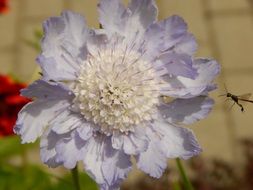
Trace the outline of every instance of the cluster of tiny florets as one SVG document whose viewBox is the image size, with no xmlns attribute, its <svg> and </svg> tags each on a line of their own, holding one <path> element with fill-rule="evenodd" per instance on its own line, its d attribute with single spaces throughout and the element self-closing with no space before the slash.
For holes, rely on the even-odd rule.
<svg viewBox="0 0 253 190">
<path fill-rule="evenodd" d="M 156 72 L 149 63 L 141 59 L 139 54 L 135 52 L 131 52 L 126 55 L 126 52 L 118 50 L 116 51 L 100 51 L 98 56 L 91 56 L 82 64 L 79 77 L 75 85 L 74 92 L 76 97 L 74 100 L 74 104 L 87 121 L 91 121 L 100 126 L 102 131 L 120 130 L 122 132 L 126 132 L 132 130 L 134 126 L 141 124 L 142 122 L 151 120 L 156 110 L 156 106 L 159 102 L 158 84 L 159 80 L 156 74 Z"/>
</svg>

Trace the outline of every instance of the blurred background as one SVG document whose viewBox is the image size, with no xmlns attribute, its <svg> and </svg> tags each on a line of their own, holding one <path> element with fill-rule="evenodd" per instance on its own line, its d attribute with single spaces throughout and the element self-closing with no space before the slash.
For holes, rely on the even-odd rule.
<svg viewBox="0 0 253 190">
<path fill-rule="evenodd" d="M 197 57 L 213 57 L 222 65 L 222 71 L 217 79 L 218 89 L 210 94 L 216 102 L 213 110 L 207 118 L 191 126 L 204 150 L 201 156 L 185 163 L 188 169 L 196 189 L 253 189 L 253 117 L 253 104 L 246 104 L 244 114 L 236 104 L 230 110 L 231 102 L 225 102 L 225 97 L 217 97 L 226 92 L 224 84 L 229 92 L 237 95 L 253 92 L 253 0 L 156 0 L 159 10 L 159 20 L 175 14 L 182 16 L 188 24 L 190 32 L 194 33 L 199 45 Z M 35 59 L 39 51 L 38 43 L 41 36 L 41 23 L 50 16 L 59 16 L 62 10 L 72 10 L 80 13 L 85 16 L 89 27 L 98 28 L 97 0 L 6 0 L 8 7 L 2 8 L 0 3 L 0 45 L 0 74 L 11 76 L 14 81 L 8 83 L 14 84 L 16 80 L 21 87 L 15 87 L 17 96 L 18 89 L 30 83 L 40 76 Z M 38 170 L 43 173 L 45 171 L 55 175 L 53 178 L 56 182 L 58 177 L 63 172 L 62 168 L 55 170 L 46 168 L 39 160 L 38 145 L 21 146 L 19 138 L 2 135 L 0 139 L 0 188 L 5 189 L 6 185 L 1 187 L 1 175 L 6 177 L 9 172 L 1 174 L 1 163 L 14 163 L 15 167 L 20 167 L 25 163 L 35 164 Z M 177 175 L 169 169 L 164 178 L 157 182 L 144 176 L 139 172 L 135 172 L 130 176 L 128 182 L 122 187 L 126 189 L 165 189 L 169 186 L 173 189 L 172 185 L 167 180 L 177 181 Z M 6 87 L 6 83 L 0 82 L 0 89 Z M 245 187 L 239 183 L 242 179 L 246 180 Z M 18 104 L 23 105 L 27 100 L 19 100 Z M 173 161 L 169 162 L 173 169 Z M 140 178 L 130 177 L 136 175 Z M 4 103 L 1 95 L 1 103 Z M 7 168 L 7 172 L 13 169 Z M 195 176 L 203 176 L 201 179 Z M 87 175 L 82 177 L 86 179 Z M 214 183 L 218 185 L 209 185 Z"/>
</svg>

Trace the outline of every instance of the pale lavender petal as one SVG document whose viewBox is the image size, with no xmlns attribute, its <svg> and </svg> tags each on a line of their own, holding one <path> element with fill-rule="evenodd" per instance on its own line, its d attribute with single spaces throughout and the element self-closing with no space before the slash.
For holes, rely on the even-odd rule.
<svg viewBox="0 0 253 190">
<path fill-rule="evenodd" d="M 166 52 L 172 54 L 176 53 L 177 54 L 183 54 L 191 56 L 195 53 L 197 48 L 197 44 L 195 39 L 193 35 L 187 32 L 187 25 L 181 17 L 177 16 L 172 16 L 160 22 L 152 24 L 149 26 L 144 34 L 144 42 L 143 48 L 141 45 L 140 51 L 145 53 L 145 58 L 151 61 L 155 58 L 157 58 Z"/>
<path fill-rule="evenodd" d="M 136 23 L 137 27 L 139 25 L 144 28 L 145 31 L 152 23 L 156 22 L 157 20 L 158 13 L 156 4 L 155 4 L 154 0 L 131 0 L 131 1 L 128 7 L 130 9 L 131 13 L 130 20 L 129 18 L 128 25 L 130 21 L 131 23 L 132 24 Z M 138 29 L 141 30 L 143 29 Z"/>
<path fill-rule="evenodd" d="M 126 155 L 121 151 L 116 150 L 112 149 L 110 137 L 107 137 L 99 135 L 90 139 L 87 144 L 85 154 L 83 160 L 85 168 L 89 175 L 100 185 L 102 189 L 111 189 L 111 187 L 118 186 L 120 181 L 124 179 L 131 168 L 130 156 Z"/>
<path fill-rule="evenodd" d="M 14 128 L 14 132 L 19 135 L 21 135 L 22 143 L 27 143 L 34 142 L 37 138 L 41 136 L 43 132 L 48 125 L 48 122 L 52 119 L 58 114 L 69 107 L 69 102 L 65 100 L 60 100 L 40 101 L 38 101 L 40 100 L 29 103 L 19 112 L 18 117 L 16 124 Z"/>
<path fill-rule="evenodd" d="M 90 31 L 87 27 L 84 19 L 81 15 L 68 11 L 62 13 L 61 17 L 56 17 L 50 18 L 44 22 L 43 27 L 45 35 L 42 41 L 42 51 L 41 55 L 37 59 L 37 61 L 40 65 L 42 69 L 43 73 L 43 78 L 47 80 L 53 79 L 54 80 L 74 80 L 79 70 L 79 64 L 86 58 L 87 52 L 86 47 L 86 43 L 87 39 L 90 34 Z"/>
<path fill-rule="evenodd" d="M 160 56 L 161 52 L 161 49 L 160 49 L 164 42 L 163 38 L 164 38 L 163 34 L 164 30 L 161 26 L 156 23 L 150 25 L 144 34 L 144 45 L 140 47 L 139 51 L 141 52 L 145 52 L 145 56 L 143 56 L 143 58 L 149 61 L 152 61 L 159 56 Z"/>
<path fill-rule="evenodd" d="M 187 25 L 181 17 L 177 16 L 172 16 L 160 22 L 152 24 L 149 26 L 144 34 L 143 42 L 145 43 L 140 48 L 140 52 L 145 52 L 144 58 L 150 61 L 152 61 L 159 57 L 165 53 L 166 53 L 170 56 L 174 54 L 191 56 L 195 53 L 197 48 L 197 44 L 195 39 L 193 35 L 187 32 Z"/>
<path fill-rule="evenodd" d="M 63 40 L 64 36 L 64 31 L 66 26 L 63 19 L 59 17 L 52 17 L 44 22 L 43 24 L 44 36 L 42 42 L 42 51 L 48 56 L 53 56 L 53 53 L 55 53 L 59 51 L 61 42 Z"/>
<path fill-rule="evenodd" d="M 43 79 L 45 80 L 52 81 L 50 80 L 59 81 L 72 81 L 76 79 L 78 75 L 79 70 L 79 66 L 72 66 L 74 65 L 70 62 L 65 60 L 61 57 L 60 56 L 57 60 L 52 57 L 47 58 L 42 54 L 38 56 L 36 60 L 40 66 L 42 70 L 43 75 Z"/>
<path fill-rule="evenodd" d="M 87 42 L 87 48 L 90 54 L 93 55 L 98 55 L 101 50 L 106 49 L 108 41 L 108 37 L 104 34 L 100 34 L 94 33 L 95 34 L 91 35 Z"/>
<path fill-rule="evenodd" d="M 153 0 L 132 0 L 129 5 L 127 9 L 122 5 L 121 1 L 117 0 L 101 0 L 99 4 L 100 23 L 102 24 L 105 29 L 111 33 L 117 33 L 127 38 L 131 41 L 137 33 L 143 34 L 148 26 L 155 22 L 157 17 L 157 8 Z"/>
<path fill-rule="evenodd" d="M 104 144 L 104 140 L 102 136 L 100 136 L 96 138 L 90 138 L 86 145 L 86 150 L 85 150 L 83 159 L 84 167 L 85 171 L 99 184 L 104 184 L 105 182 L 101 167 L 102 166 L 103 158 L 103 152 L 104 152 L 103 148 Z"/>
<path fill-rule="evenodd" d="M 152 127 L 153 129 L 159 137 L 161 139 L 159 143 L 159 146 L 167 158 L 177 158 L 177 157 L 185 159 L 198 155 L 202 150 L 199 145 L 192 131 L 189 129 L 181 127 L 177 127 L 167 123 L 163 121 L 156 121 L 152 123 Z"/>
<path fill-rule="evenodd" d="M 185 54 L 192 55 L 196 52 L 197 48 L 197 43 L 195 37 L 191 34 L 187 33 L 187 34 L 183 36 L 180 40 L 174 47 L 172 50 L 177 53 L 180 54 Z"/>
<path fill-rule="evenodd" d="M 73 93 L 64 85 L 53 82 L 48 82 L 41 80 L 36 81 L 25 89 L 21 90 L 21 95 L 31 98 L 36 98 L 36 100 L 26 105 L 20 112 L 14 130 L 17 134 L 21 134 L 24 143 L 27 142 L 32 142 L 36 140 L 42 133 L 45 128 L 49 123 L 53 119 L 63 111 L 67 110 L 70 105 L 69 101 L 73 99 Z"/>
<path fill-rule="evenodd" d="M 176 76 L 182 76 L 187 78 L 194 79 L 197 77 L 198 73 L 197 74 L 197 69 L 193 67 L 193 63 L 192 59 L 189 55 L 185 54 L 167 53 L 163 53 L 165 54 L 162 54 L 154 65 L 156 65 L 156 64 L 160 66 L 161 65 L 165 68 L 167 69 L 167 73 Z"/>
<path fill-rule="evenodd" d="M 100 186 L 100 190 L 120 190 L 120 183 L 123 181 L 119 181 L 119 182 L 114 184 L 110 186 L 109 186 L 106 184 L 101 184 Z"/>
<path fill-rule="evenodd" d="M 60 113 L 55 116 L 49 123 L 50 126 L 52 126 L 52 130 L 58 134 L 62 134 L 70 131 L 81 126 L 84 121 L 83 117 L 80 114 L 74 113 L 70 110 L 72 109 L 65 109 Z"/>
<path fill-rule="evenodd" d="M 72 58 L 74 58 L 79 57 L 83 59 L 86 58 L 86 53 L 87 55 L 86 48 L 86 42 L 92 32 L 87 26 L 86 22 L 83 16 L 79 14 L 71 12 L 72 11 L 64 11 L 61 15 L 66 25 L 65 35 L 66 34 L 67 34 L 64 39 L 62 46 L 70 53 Z"/>
<path fill-rule="evenodd" d="M 127 16 L 128 18 L 125 24 L 124 32 L 120 34 L 122 35 L 126 38 L 126 42 L 127 46 L 132 46 L 141 47 L 145 42 L 144 34 L 148 27 L 152 24 L 157 20 L 157 8 L 155 3 L 154 0 L 131 0 L 127 10 L 128 15 Z"/>
<path fill-rule="evenodd" d="M 103 28 L 112 33 L 116 33 L 115 32 L 119 33 L 124 30 L 127 17 L 125 14 L 127 14 L 124 6 L 121 1 L 122 0 L 100 0 L 99 4 L 98 5 L 99 16 L 99 20 L 103 27 Z"/>
<path fill-rule="evenodd" d="M 42 80 L 38 80 L 34 82 L 26 88 L 21 90 L 21 95 L 30 98 L 36 98 L 45 100 L 58 99 L 72 99 L 73 97 L 73 92 L 67 87 L 65 85 L 54 82 L 50 82 Z"/>
<path fill-rule="evenodd" d="M 137 125 L 134 132 L 130 132 L 126 135 L 127 134 L 118 133 L 114 133 L 112 137 L 112 144 L 113 148 L 118 149 L 118 150 L 123 149 L 125 153 L 131 155 L 135 155 L 146 150 L 148 146 L 148 139 L 145 132 L 145 128 L 143 127 L 137 127 Z"/>
<path fill-rule="evenodd" d="M 165 88 L 161 90 L 161 94 L 180 98 L 190 98 L 201 95 L 205 95 L 210 91 L 215 89 L 215 85 L 213 83 L 214 78 L 219 74 L 220 70 L 220 66 L 215 60 L 209 59 L 196 59 L 194 62 L 193 67 L 197 69 L 198 75 L 194 80 L 187 78 L 179 76 L 180 77 L 171 77 L 167 75 L 164 79 L 164 80 L 168 82 L 169 88 L 168 86 Z"/>
<path fill-rule="evenodd" d="M 93 124 L 89 123 L 83 122 L 85 123 L 82 123 L 81 127 L 77 128 L 77 130 L 76 130 L 80 138 L 86 141 L 87 140 L 92 137 L 93 133 L 93 129 L 91 125 Z"/>
<path fill-rule="evenodd" d="M 53 168 L 63 164 L 63 162 L 57 160 L 56 152 L 55 147 L 57 143 L 61 140 L 66 138 L 70 138 L 70 133 L 59 135 L 52 131 L 50 127 L 48 127 L 43 134 L 40 141 L 40 155 L 42 162 L 46 164 L 50 167 L 54 167 Z"/>
<path fill-rule="evenodd" d="M 171 123 L 178 123 L 191 124 L 197 121 L 206 117 L 211 110 L 214 103 L 214 101 L 208 97 L 202 96 L 192 98 L 188 99 L 176 99 L 173 101 L 167 104 L 161 104 L 158 108 L 161 115 L 165 120 Z"/>
<path fill-rule="evenodd" d="M 102 164 L 102 172 L 106 182 L 110 186 L 114 184 L 116 184 L 121 180 L 125 179 L 127 176 L 127 175 L 131 169 L 131 165 L 130 156 L 125 154 L 122 150 L 116 150 L 112 148 L 111 141 L 110 141 L 106 144 L 104 145 L 107 147 L 103 147 L 107 150 L 104 153 L 104 161 Z"/>
<path fill-rule="evenodd" d="M 62 45 L 63 40 L 64 42 L 66 26 L 64 22 L 64 19 L 60 17 L 53 17 L 44 22 L 43 26 L 44 32 L 45 34 L 41 44 L 42 48 L 42 54 L 37 57 L 37 61 L 39 64 L 42 70 L 43 76 L 44 79 L 48 80 L 52 79 L 57 80 L 61 80 L 66 79 L 71 80 L 75 79 L 75 74 L 78 70 L 78 65 L 72 61 L 67 60 L 62 57 L 63 54 L 67 52 L 63 50 Z"/>
<path fill-rule="evenodd" d="M 180 17 L 176 15 L 174 15 L 158 23 L 164 30 L 164 41 L 162 49 L 164 51 L 169 50 L 175 46 L 187 33 L 187 25 L 184 20 Z"/>
<path fill-rule="evenodd" d="M 149 131 L 148 135 L 151 139 L 148 148 L 145 152 L 143 152 L 136 156 L 137 163 L 137 167 L 143 171 L 148 174 L 152 177 L 158 178 L 162 176 L 163 173 L 167 166 L 167 159 L 165 155 L 162 151 L 159 146 L 160 145 L 159 142 L 160 139 L 159 139 L 152 130 L 152 133 L 150 128 Z"/>
<path fill-rule="evenodd" d="M 64 167 L 68 168 L 69 169 L 73 169 L 76 165 L 78 161 L 82 160 L 83 156 L 84 156 L 85 148 L 86 141 L 85 141 L 81 138 L 79 136 L 76 131 L 74 131 L 70 134 L 72 135 L 68 138 L 61 139 L 56 145 L 55 148 L 57 154 L 56 155 L 56 161 L 60 163 L 63 163 Z"/>
<path fill-rule="evenodd" d="M 84 47 L 87 39 L 89 37 L 90 31 L 86 25 L 86 21 L 80 14 L 74 13 L 70 11 L 64 11 L 60 17 L 56 17 L 50 18 L 44 22 L 43 27 L 45 35 L 42 41 L 42 52 L 45 57 L 52 57 L 56 59 L 65 53 L 70 53 L 70 56 L 75 59 L 84 55 L 80 55 L 87 52 L 83 52 Z"/>
</svg>

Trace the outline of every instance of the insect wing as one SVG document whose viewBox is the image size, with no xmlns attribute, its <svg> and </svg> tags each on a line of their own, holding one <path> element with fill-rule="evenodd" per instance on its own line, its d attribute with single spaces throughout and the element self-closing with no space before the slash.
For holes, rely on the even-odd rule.
<svg viewBox="0 0 253 190">
<path fill-rule="evenodd" d="M 238 98 L 241 99 L 248 100 L 251 96 L 253 94 L 249 93 L 245 93 L 247 94 L 239 95 Z"/>
<path fill-rule="evenodd" d="M 239 94 L 238 99 L 241 103 L 244 102 L 249 102 L 253 103 L 253 101 L 248 99 L 250 98 L 252 94 L 251 93 L 247 93 L 247 94 L 240 95 Z"/>
</svg>

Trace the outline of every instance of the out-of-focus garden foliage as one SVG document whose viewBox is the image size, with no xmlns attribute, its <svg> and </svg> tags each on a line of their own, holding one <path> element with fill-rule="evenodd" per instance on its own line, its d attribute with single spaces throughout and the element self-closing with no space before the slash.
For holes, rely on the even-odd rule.
<svg viewBox="0 0 253 190">
<path fill-rule="evenodd" d="M 62 169 L 64 174 L 52 174 L 43 167 L 41 163 L 33 164 L 28 163 L 26 159 L 27 153 L 34 151 L 38 144 L 30 145 L 21 145 L 19 137 L 13 136 L 0 138 L 0 190 L 27 190 L 31 189 L 42 190 L 51 190 L 74 189 L 73 186 L 72 177 L 69 171 Z M 244 148 L 244 152 L 243 156 L 245 159 L 244 163 L 239 165 L 235 163 L 228 163 L 224 161 L 216 159 L 205 159 L 201 157 L 197 157 L 186 163 L 188 167 L 191 180 L 195 190 L 251 190 L 253 186 L 253 140 L 244 140 L 240 143 Z M 122 190 L 166 190 L 170 189 L 175 190 L 184 190 L 183 185 L 179 178 L 174 176 L 178 173 L 170 168 L 165 173 L 161 179 L 155 179 L 145 175 L 142 176 L 133 183 L 129 183 L 127 182 L 122 185 Z M 79 176 L 82 189 L 97 190 L 96 183 L 88 176 L 84 172 L 80 171 Z"/>
<path fill-rule="evenodd" d="M 0 138 L 0 190 L 51 190 L 74 189 L 73 187 L 71 174 L 67 171 L 64 171 L 64 174 L 57 175 L 50 173 L 43 168 L 41 163 L 35 164 L 37 165 L 27 162 L 27 154 L 32 152 L 39 144 L 31 145 L 20 145 L 20 139 L 16 136 L 9 136 Z M 97 190 L 96 184 L 84 172 L 80 172 L 80 182 L 82 187 L 85 187 L 85 189 L 93 190 Z"/>
<path fill-rule="evenodd" d="M 205 159 L 199 156 L 194 158 L 187 162 L 188 167 L 191 175 L 190 174 L 191 181 L 195 190 L 253 190 L 253 140 L 249 139 L 245 139 L 240 142 L 241 147 L 243 145 L 244 151 L 242 156 L 244 160 L 243 164 L 233 163 L 229 163 L 219 159 L 214 158 L 212 159 Z M 122 190 L 161 190 L 166 190 L 170 189 L 175 190 L 184 190 L 182 182 L 179 181 L 175 175 L 176 172 L 171 170 L 167 170 L 163 177 L 159 180 L 151 178 L 148 176 L 143 176 L 133 184 L 130 186 L 126 183 L 123 185 Z"/>
</svg>

